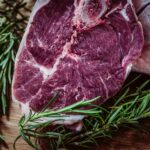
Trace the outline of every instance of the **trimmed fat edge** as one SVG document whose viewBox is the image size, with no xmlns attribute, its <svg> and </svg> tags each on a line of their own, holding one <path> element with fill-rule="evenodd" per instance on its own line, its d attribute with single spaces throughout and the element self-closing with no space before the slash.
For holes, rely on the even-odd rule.
<svg viewBox="0 0 150 150">
<path fill-rule="evenodd" d="M 30 16 L 29 21 L 28 23 L 24 34 L 19 47 L 15 60 L 15 64 L 14 68 L 15 70 L 18 61 L 18 57 L 19 57 L 26 42 L 26 39 L 27 35 L 29 32 L 30 27 L 33 19 L 37 11 L 49 2 L 51 1 L 49 0 L 44 0 L 46 1 L 40 0 L 38 0 L 35 4 L 32 10 L 32 12 Z M 12 86 L 11 87 L 12 96 L 12 100 L 20 104 L 22 103 L 17 100 L 16 99 L 13 93 L 14 93 L 13 91 L 14 79 L 15 81 L 14 76 L 13 74 Z"/>
<path fill-rule="evenodd" d="M 44 0 L 46 1 L 40 0 L 38 0 L 35 4 L 33 8 L 33 10 L 30 17 L 27 27 L 20 44 L 19 49 L 16 56 L 15 61 L 15 67 L 16 69 L 16 65 L 18 61 L 18 59 L 26 42 L 26 38 L 28 33 L 33 19 L 37 11 L 40 9 L 49 2 L 51 1 L 49 0 Z M 60 124 L 71 125 L 82 120 L 86 116 L 82 115 L 69 115 L 68 117 L 68 114 L 66 118 L 65 116 L 63 121 L 57 121 L 53 123 L 55 124 Z M 12 89 L 12 100 L 17 103 L 21 106 L 22 113 L 26 115 L 27 116 L 29 114 L 30 110 L 29 103 L 25 103 L 25 104 L 21 102 L 18 101 L 13 94 L 14 92 L 13 93 L 13 88 Z M 50 118 L 45 118 L 41 121 L 43 122 L 44 121 L 53 120 L 53 122 L 55 118 L 53 119 L 49 117 Z M 13 77 L 12 86 L 13 87 L 14 79 Z"/>
<path fill-rule="evenodd" d="M 62 119 L 64 120 L 56 121 L 54 120 L 58 120 L 58 118 L 52 117 L 44 117 L 40 119 L 36 120 L 36 122 L 43 123 L 49 121 L 54 121 L 53 124 L 54 125 L 58 124 L 61 125 L 61 124 L 66 125 L 71 125 L 78 122 L 82 121 L 85 117 L 85 115 L 70 115 L 66 114 L 68 115 L 63 114 L 63 118 L 61 115 L 61 119 Z M 23 104 L 25 103 L 19 103 L 21 107 L 22 113 L 26 115 L 26 117 L 29 113 L 30 112 L 29 103 Z M 35 112 L 33 111 L 32 111 L 33 113 Z"/>
</svg>

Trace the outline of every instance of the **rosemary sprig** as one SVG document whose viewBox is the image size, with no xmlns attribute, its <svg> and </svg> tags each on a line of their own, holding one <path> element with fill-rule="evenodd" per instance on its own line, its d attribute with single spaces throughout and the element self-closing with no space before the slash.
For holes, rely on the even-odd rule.
<svg viewBox="0 0 150 150">
<path fill-rule="evenodd" d="M 24 11 L 28 11 L 26 7 L 26 3 L 22 0 L 0 0 L 0 105 L 2 109 L 1 108 L 3 114 L 6 114 L 7 110 L 7 99 L 10 99 L 10 86 L 12 78 L 13 63 L 14 61 L 16 51 L 18 48 L 19 43 L 25 27 L 27 22 L 27 16 L 22 13 Z"/>
<path fill-rule="evenodd" d="M 63 148 L 67 147 L 72 146 L 84 147 L 89 148 L 91 144 L 97 145 L 97 139 L 104 137 L 111 137 L 114 132 L 121 126 L 124 126 L 132 124 L 137 124 L 139 120 L 150 116 L 150 90 L 145 90 L 144 87 L 149 83 L 149 79 L 141 85 L 137 90 L 130 92 L 129 87 L 127 87 L 121 92 L 122 94 L 117 96 L 113 98 L 114 102 L 110 107 L 105 105 L 99 106 L 93 105 L 93 102 L 97 100 L 100 97 L 87 101 L 81 101 L 74 104 L 58 110 L 46 110 L 42 112 L 38 113 L 34 113 L 31 111 L 28 116 L 23 116 L 20 120 L 18 126 L 20 135 L 16 140 L 14 144 L 15 149 L 15 144 L 17 140 L 21 137 L 31 146 L 36 149 L 41 149 L 37 144 L 46 138 L 49 142 L 49 148 L 54 150 L 59 148 Z M 81 132 L 76 133 L 71 131 L 67 129 L 65 125 L 56 125 L 58 126 L 53 125 L 56 121 L 66 119 L 64 114 L 73 113 L 78 114 L 82 114 L 87 116 L 83 120 L 83 128 Z M 88 110 L 80 109 L 86 106 L 95 106 Z M 39 121 L 46 117 L 45 121 Z M 55 118 L 55 122 L 53 119 L 51 118 Z"/>
<path fill-rule="evenodd" d="M 12 32 L 9 31 L 9 29 L 11 26 L 10 24 L 6 24 L 4 20 L 6 19 L 2 18 L 0 20 L 1 23 L 0 28 L 0 90 L 1 102 L 2 108 L 4 115 L 6 112 L 6 106 L 7 108 L 6 100 L 9 90 L 8 92 L 8 87 L 11 83 L 12 65 L 13 65 L 14 57 L 14 50 L 15 40 L 16 40 L 12 33 Z"/>
</svg>

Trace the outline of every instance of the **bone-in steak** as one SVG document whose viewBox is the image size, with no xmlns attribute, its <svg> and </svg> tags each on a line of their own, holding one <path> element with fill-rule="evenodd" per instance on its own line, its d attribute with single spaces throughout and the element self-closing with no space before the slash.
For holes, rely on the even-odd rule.
<svg viewBox="0 0 150 150">
<path fill-rule="evenodd" d="M 18 101 L 35 111 L 40 111 L 48 102 L 56 92 L 59 92 L 59 98 L 49 107 L 55 107 L 60 108 L 71 104 L 81 100 L 87 100 L 98 96 L 102 97 L 97 101 L 97 105 L 101 104 L 118 92 L 122 86 L 131 68 L 133 62 L 140 56 L 143 45 L 143 34 L 141 25 L 136 16 L 130 0 L 115 0 L 111 1 L 107 0 L 63 0 L 63 2 L 60 0 L 38 0 L 35 5 L 29 23 L 22 41 L 16 58 L 12 89 L 13 99 Z"/>
</svg>

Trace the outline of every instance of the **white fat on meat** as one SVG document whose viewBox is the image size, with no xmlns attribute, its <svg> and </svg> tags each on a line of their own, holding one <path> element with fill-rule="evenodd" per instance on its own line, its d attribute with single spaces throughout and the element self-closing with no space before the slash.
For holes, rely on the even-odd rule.
<svg viewBox="0 0 150 150">
<path fill-rule="evenodd" d="M 25 46 L 27 34 L 28 34 L 30 26 L 35 15 L 37 11 L 49 2 L 51 1 L 49 0 L 37 0 L 37 1 L 34 6 L 31 14 L 30 17 L 25 33 L 21 42 L 20 45 L 15 61 L 16 63 L 14 64 L 17 64 L 18 59 L 23 48 Z M 74 32 L 73 36 L 72 34 L 71 42 L 66 44 L 63 48 L 62 54 L 58 57 L 53 68 L 51 69 L 50 70 L 38 64 L 37 63 L 35 67 L 39 68 L 40 70 L 43 74 L 44 78 L 48 78 L 46 77 L 52 74 L 57 70 L 57 66 L 59 65 L 61 59 L 65 57 L 67 53 L 68 50 L 73 42 L 74 37 L 76 36 L 76 32 Z M 60 118 L 64 120 L 62 120 L 54 122 L 53 124 L 58 124 L 71 125 L 77 122 L 78 122 L 82 121 L 85 116 L 83 115 L 69 115 L 65 116 L 64 114 L 64 116 Z M 25 104 L 18 101 L 12 94 L 12 99 L 21 106 L 22 113 L 26 115 L 26 116 L 28 115 L 30 111 L 29 102 Z M 39 120 L 36 120 L 40 122 L 53 121 L 57 120 L 59 118 L 50 117 L 46 117 Z M 76 130 L 81 130 L 82 127 L 79 126 Z M 12 92 L 13 94 L 13 90 L 12 88 Z M 15 67 L 16 69 L 16 66 Z"/>
<path fill-rule="evenodd" d="M 30 16 L 28 24 L 26 30 L 24 34 L 21 42 L 18 50 L 17 55 L 15 59 L 15 62 L 16 62 L 17 62 L 21 52 L 24 46 L 25 46 L 27 34 L 29 33 L 30 26 L 32 23 L 34 17 L 38 10 L 40 9 L 50 1 L 51 0 L 43 0 L 45 1 L 41 0 L 37 0 L 37 1 L 34 6 L 32 10 L 32 12 Z M 17 63 L 14 63 L 16 64 L 17 64 Z"/>
<path fill-rule="evenodd" d="M 62 114 L 64 115 L 61 115 L 59 119 L 61 120 L 58 121 L 58 117 L 44 117 L 36 120 L 36 122 L 43 123 L 48 122 L 46 121 L 51 121 L 53 122 L 53 126 L 54 125 L 58 124 L 71 125 L 75 123 L 79 122 L 83 120 L 85 116 L 83 115 L 70 115 L 66 114 L 68 115 Z M 29 103 L 23 104 L 24 103 L 20 103 L 22 112 L 24 114 L 27 116 L 28 116 L 29 112 L 30 114 Z M 35 114 L 36 116 L 36 112 L 31 111 Z M 75 130 L 77 130 L 81 129 L 79 128 L 77 129 Z M 56 119 L 57 121 L 55 121 Z"/>
<path fill-rule="evenodd" d="M 35 4 L 32 10 L 32 12 L 30 16 L 28 24 L 22 39 L 15 59 L 15 64 L 14 69 L 18 68 L 17 67 L 16 64 L 17 66 L 17 61 L 20 59 L 18 59 L 21 53 L 23 48 L 24 48 L 26 41 L 27 34 L 29 33 L 29 30 L 32 23 L 32 21 L 34 17 L 38 10 L 48 3 L 50 0 L 45 0 L 43 3 L 43 0 L 38 0 Z M 17 100 L 16 99 L 13 94 L 12 95 L 12 97 L 13 101 L 14 101 L 20 104 L 21 105 L 23 105 L 23 109 L 26 109 L 27 113 L 29 109 L 29 107 L 25 107 L 24 104 L 21 103 Z M 12 86 L 14 84 L 13 81 L 14 83 L 14 79 L 12 82 Z M 14 93 L 13 91 L 13 87 L 12 89 L 12 93 L 13 93 Z M 26 105 L 28 105 L 27 103 Z"/>
<path fill-rule="evenodd" d="M 124 9 L 120 11 L 121 15 L 125 18 L 126 21 L 130 21 L 129 17 L 127 16 L 126 9 Z"/>
<path fill-rule="evenodd" d="M 49 69 L 43 66 L 38 64 L 38 63 L 35 62 L 34 67 L 38 68 L 39 69 L 42 74 L 43 72 L 44 79 L 45 79 L 49 78 L 50 80 L 50 77 L 54 75 L 54 74 L 57 70 L 57 68 L 63 58 L 66 58 L 64 57 L 68 54 L 68 50 L 71 48 L 71 44 L 72 45 L 74 41 L 74 37 L 78 36 L 77 35 L 76 31 L 75 30 L 71 37 L 71 41 L 66 43 L 63 48 L 62 52 L 57 58 L 55 62 L 55 63 L 51 69 Z"/>
<path fill-rule="evenodd" d="M 99 14 L 96 18 L 96 20 L 91 19 L 87 13 L 85 12 L 86 8 L 90 1 L 91 0 L 80 0 L 80 2 L 77 1 L 79 0 L 75 0 L 74 4 L 75 8 L 75 14 L 73 20 L 73 21 L 75 25 L 80 26 L 81 23 L 82 25 L 82 23 L 86 25 L 86 27 L 91 26 L 93 26 L 97 24 L 98 22 L 99 24 L 100 19 L 105 12 L 107 11 L 107 7 L 106 2 L 105 0 L 101 0 L 102 5 L 102 9 Z"/>
</svg>

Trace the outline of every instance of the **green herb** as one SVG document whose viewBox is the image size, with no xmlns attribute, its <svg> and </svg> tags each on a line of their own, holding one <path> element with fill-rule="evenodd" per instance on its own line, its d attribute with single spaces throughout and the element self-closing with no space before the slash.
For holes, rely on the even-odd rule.
<svg viewBox="0 0 150 150">
<path fill-rule="evenodd" d="M 0 137 L 0 142 L 4 142 L 4 138 L 1 134 Z"/>
<path fill-rule="evenodd" d="M 71 146 L 75 146 L 89 148 L 91 144 L 97 145 L 97 139 L 104 137 L 111 137 L 113 133 L 117 131 L 120 126 L 124 126 L 132 124 L 137 124 L 139 120 L 150 116 L 150 90 L 143 89 L 149 83 L 149 79 L 141 85 L 138 89 L 131 92 L 128 85 L 115 97 L 110 101 L 113 101 L 113 104 L 108 106 L 105 105 L 99 106 L 93 104 L 99 97 L 86 101 L 81 101 L 74 104 L 58 110 L 53 109 L 51 110 L 44 110 L 43 112 L 37 113 L 30 112 L 28 116 L 23 116 L 20 120 L 18 125 L 20 134 L 16 140 L 14 144 L 15 149 L 15 144 L 17 140 L 21 137 L 31 146 L 36 149 L 41 149 L 37 146 L 39 141 L 46 138 L 49 142 L 50 149 L 65 148 Z M 81 132 L 75 133 L 70 131 L 63 125 L 56 125 L 58 126 L 53 125 L 56 121 L 60 120 L 64 120 L 68 113 L 79 114 L 87 116 L 83 120 L 83 128 Z M 88 110 L 80 109 L 87 106 L 94 106 Z M 51 130 L 47 128 L 51 125 Z M 44 122 L 43 118 L 47 118 Z M 129 83 L 133 85 L 133 82 Z M 55 118 L 55 121 L 52 119 Z"/>
<path fill-rule="evenodd" d="M 10 99 L 10 88 L 12 77 L 12 73 L 14 60 L 16 51 L 17 51 L 20 40 L 27 22 L 27 17 L 21 12 L 26 11 L 28 11 L 26 7 L 26 3 L 22 0 L 1 0 L 0 3 L 0 103 L 2 110 L 3 114 L 6 114 L 7 110 L 7 99 Z"/>
<path fill-rule="evenodd" d="M 14 57 L 14 48 L 15 40 L 16 40 L 12 33 L 9 30 L 11 26 L 5 23 L 4 19 L 1 19 L 0 22 L 1 22 L 0 29 L 0 90 L 1 102 L 2 108 L 4 115 L 6 112 L 6 106 L 7 108 L 6 99 L 8 97 L 6 97 L 9 93 L 8 88 L 11 83 L 12 65 L 13 65 Z"/>
</svg>

